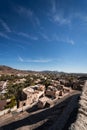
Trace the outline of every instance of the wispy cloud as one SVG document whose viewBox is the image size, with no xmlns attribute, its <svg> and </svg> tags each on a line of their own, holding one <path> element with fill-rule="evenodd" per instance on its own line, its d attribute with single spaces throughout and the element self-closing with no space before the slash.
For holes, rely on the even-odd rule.
<svg viewBox="0 0 87 130">
<path fill-rule="evenodd" d="M 49 20 L 52 22 L 57 23 L 63 25 L 71 25 L 74 19 L 75 22 L 76 18 L 78 20 L 84 21 L 82 22 L 87 22 L 87 14 L 85 13 L 80 12 L 82 11 L 73 11 L 72 13 L 72 10 L 69 11 L 67 15 L 65 15 L 64 11 L 65 10 L 61 8 L 60 9 L 59 4 L 57 0 L 50 0 L 50 6 L 51 4 L 50 9 L 48 15 L 49 16 Z"/>
<path fill-rule="evenodd" d="M 69 38 L 65 38 L 65 39 L 59 41 L 63 42 L 68 43 L 72 45 L 76 44 L 75 43 L 75 41 L 74 40 Z"/>
<path fill-rule="evenodd" d="M 18 59 L 20 62 L 24 62 L 23 58 L 19 56 Z"/>
<path fill-rule="evenodd" d="M 40 22 L 39 18 L 35 15 L 34 11 L 31 10 L 31 9 L 23 7 L 24 6 L 17 6 L 19 7 L 15 8 L 15 11 L 21 16 L 28 18 L 32 23 L 36 25 L 36 23 L 39 27 L 40 26 Z"/>
<path fill-rule="evenodd" d="M 77 13 L 73 14 L 73 18 L 76 18 L 82 20 L 83 22 L 87 22 L 87 15 L 86 14 L 82 14 L 82 12 L 75 12 Z"/>
<path fill-rule="evenodd" d="M 11 29 L 10 28 L 4 20 L 0 19 L 0 22 L 3 27 L 6 31 L 7 32 L 11 32 Z"/>
<path fill-rule="evenodd" d="M 25 8 L 21 6 L 20 6 L 16 8 L 17 13 L 20 15 L 25 15 L 25 18 L 27 16 L 28 17 L 32 17 L 33 15 L 33 11 L 32 11 L 29 9 Z"/>
<path fill-rule="evenodd" d="M 28 34 L 23 32 L 18 32 L 20 33 L 16 33 L 16 34 L 30 39 L 34 40 L 38 40 L 38 37 L 34 36 Z"/>
<path fill-rule="evenodd" d="M 58 14 L 54 14 L 50 20 L 55 23 L 57 23 L 61 25 L 70 24 L 71 22 L 72 21 L 68 18 L 64 18 L 64 16 Z"/>
<path fill-rule="evenodd" d="M 71 39 L 66 39 L 66 42 L 73 45 L 75 44 L 75 41 Z"/>
<path fill-rule="evenodd" d="M 53 40 L 50 38 L 49 37 L 49 36 L 42 32 L 39 32 L 39 33 L 43 39 L 44 39 L 49 42 Z"/>
<path fill-rule="evenodd" d="M 68 44 L 74 45 L 75 43 L 75 41 L 73 39 L 66 36 L 67 37 L 60 37 L 56 34 L 53 35 L 49 37 L 49 36 L 42 32 L 39 32 L 39 33 L 43 39 L 44 39 L 49 42 L 55 42 L 53 41 L 59 42 L 70 43 Z"/>
<path fill-rule="evenodd" d="M 76 44 L 74 43 L 76 42 L 72 39 L 67 37 L 63 37 L 61 38 L 56 34 L 53 36 L 55 41 L 61 42 L 68 43 L 72 45 Z"/>
<path fill-rule="evenodd" d="M 39 18 L 36 16 L 35 17 L 35 21 L 38 26 L 41 26 Z"/>
<path fill-rule="evenodd" d="M 52 10 L 51 9 L 52 13 L 56 13 L 56 9 L 57 11 L 56 6 L 56 1 L 54 0 L 49 1 L 51 2 L 51 6 Z"/>
<path fill-rule="evenodd" d="M 56 0 L 52 0 L 50 1 L 51 5 L 48 15 L 48 18 L 51 22 L 62 25 L 66 25 L 71 23 L 71 21 L 70 17 L 65 17 L 64 14 L 63 9 L 62 11 L 57 8 L 57 1 Z"/>
<path fill-rule="evenodd" d="M 20 48 L 24 49 L 24 45 L 27 44 L 25 45 L 30 45 L 31 43 L 24 40 L 19 39 L 15 38 L 17 39 L 13 38 L 10 38 L 11 41 L 18 43 L 20 43 L 20 45 L 19 44 L 17 45 L 21 47 Z M 21 45 L 22 43 L 23 45 L 22 47 Z M 26 47 L 25 46 L 25 48 L 26 48 Z"/>
<path fill-rule="evenodd" d="M 55 24 L 55 23 L 61 25 L 72 25 L 73 22 L 75 22 L 75 20 L 81 20 L 79 21 L 83 23 L 81 24 L 87 23 L 87 14 L 85 13 L 81 13 L 83 12 L 76 10 L 78 11 L 73 11 L 73 13 L 71 9 L 69 9 L 70 11 L 69 10 L 67 14 L 66 15 L 64 8 L 60 8 L 59 5 L 58 1 L 56 0 L 50 0 L 50 6 L 51 4 L 48 14 L 48 19 Z"/>
<path fill-rule="evenodd" d="M 5 39 L 9 40 L 13 42 L 20 43 L 20 45 L 18 44 L 17 46 L 22 49 L 25 49 L 24 45 L 27 44 L 25 45 L 29 45 L 32 44 L 26 41 L 21 40 L 16 38 L 16 39 L 12 37 L 9 37 L 6 33 L 2 32 L 0 32 L 0 37 L 4 38 Z M 22 43 L 23 45 L 21 45 Z"/>
<path fill-rule="evenodd" d="M 23 59 L 23 58 L 19 56 L 18 59 L 20 62 L 25 62 L 29 63 L 27 62 L 34 63 L 47 63 L 52 61 L 52 59 Z"/>
<path fill-rule="evenodd" d="M 4 33 L 0 32 L 0 36 L 6 39 L 10 39 L 10 37 L 9 37 Z"/>
</svg>

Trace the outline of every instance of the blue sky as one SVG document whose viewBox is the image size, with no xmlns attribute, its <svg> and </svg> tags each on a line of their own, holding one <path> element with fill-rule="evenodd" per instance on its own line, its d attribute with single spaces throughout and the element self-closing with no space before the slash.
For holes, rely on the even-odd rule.
<svg viewBox="0 0 87 130">
<path fill-rule="evenodd" d="M 55 70 L 69 72 L 82 72 L 86 73 L 87 71 L 87 1 L 85 0 L 32 0 L 0 0 L 0 64 L 10 66 L 18 69 L 35 70 Z"/>
</svg>

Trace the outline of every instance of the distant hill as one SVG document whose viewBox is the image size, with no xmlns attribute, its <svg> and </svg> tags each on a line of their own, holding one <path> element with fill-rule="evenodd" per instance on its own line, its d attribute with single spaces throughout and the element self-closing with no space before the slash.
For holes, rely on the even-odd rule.
<svg viewBox="0 0 87 130">
<path fill-rule="evenodd" d="M 47 71 L 49 70 L 43 71 L 36 71 L 26 70 L 22 70 L 14 69 L 14 68 L 3 65 L 0 65 L 0 74 L 19 74 L 17 73 L 24 74 L 35 73 L 48 74 L 56 74 L 60 72 L 57 71 Z"/>
<path fill-rule="evenodd" d="M 87 76 L 87 73 L 68 73 L 64 72 L 52 71 L 48 70 L 42 71 L 38 71 L 26 70 L 22 70 L 14 69 L 14 68 L 3 65 L 0 65 L 0 74 L 7 74 L 5 75 L 10 74 L 15 74 L 13 75 L 18 74 L 34 74 L 38 73 L 45 74 L 51 74 L 64 75 L 70 74 L 80 76 L 78 77 L 83 76 Z"/>
<path fill-rule="evenodd" d="M 36 71 L 26 70 L 22 70 L 14 69 L 14 68 L 3 65 L 0 65 L 0 74 L 7 74 L 5 75 L 10 74 L 15 74 L 13 75 L 18 74 L 34 74 L 38 73 L 45 74 L 61 74 L 63 72 L 53 71 L 47 71 L 49 70 L 41 71 Z"/>
<path fill-rule="evenodd" d="M 20 74 L 18 73 L 22 74 L 26 74 L 33 73 L 33 71 L 21 70 L 15 69 L 4 65 L 0 65 L 0 74 Z"/>
<path fill-rule="evenodd" d="M 10 73 L 16 72 L 16 70 L 10 67 L 2 65 L 0 65 L 0 74 L 7 73 L 5 74 Z"/>
</svg>

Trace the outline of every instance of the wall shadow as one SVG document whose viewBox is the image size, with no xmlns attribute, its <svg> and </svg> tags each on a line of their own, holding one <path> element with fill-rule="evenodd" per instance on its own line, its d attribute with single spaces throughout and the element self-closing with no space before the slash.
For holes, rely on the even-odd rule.
<svg viewBox="0 0 87 130">
<path fill-rule="evenodd" d="M 64 128 L 60 130 L 69 130 L 70 127 L 72 123 L 74 123 L 76 121 L 78 112 L 79 106 L 80 95 L 78 95 L 77 106 L 71 113 L 68 120 L 67 121 L 67 122 L 64 127 Z M 53 120 L 49 120 L 42 125 L 32 130 L 50 130 L 49 128 L 49 126 L 51 126 L 53 122 L 51 121 Z M 51 130 L 55 130 L 56 129 L 51 129 Z M 59 123 L 58 125 L 60 125 Z M 66 116 L 67 116 L 67 115 L 66 114 Z M 62 122 L 61 121 L 61 123 L 62 123 Z"/>
<path fill-rule="evenodd" d="M 30 108 L 27 110 L 25 110 L 29 113 L 34 112 L 38 110 L 39 110 L 37 106 L 37 104 L 36 104 L 31 108 Z"/>
<path fill-rule="evenodd" d="M 14 130 L 19 128 L 23 126 L 23 127 L 28 125 L 32 125 L 39 122 L 40 121 L 44 120 L 45 119 L 49 119 L 49 118 L 52 114 L 52 113 L 60 108 L 61 108 L 62 104 L 65 104 L 69 102 L 72 97 L 75 96 L 79 95 L 78 96 L 79 98 L 80 95 L 81 94 L 76 94 L 77 95 L 73 95 L 73 96 L 69 97 L 63 101 L 57 104 L 53 107 L 52 108 L 48 108 L 35 114 L 29 116 L 23 119 L 16 121 L 13 122 L 8 124 L 1 127 L 0 130 Z M 48 130 L 47 127 L 47 126 L 52 125 L 51 122 L 51 120 L 49 120 L 41 126 L 35 129 L 36 130 Z M 65 128 L 68 128 L 63 130 L 67 130 L 70 125 L 72 121 L 70 122 L 67 124 L 66 124 Z M 27 112 L 31 112 L 34 111 L 35 107 L 35 105 L 33 109 L 27 111 Z M 77 112 L 76 113 L 76 114 L 74 118 L 73 122 L 76 120 Z M 79 99 L 78 97 L 78 101 L 79 101 Z M 78 104 L 78 102 L 76 103 Z"/>
</svg>

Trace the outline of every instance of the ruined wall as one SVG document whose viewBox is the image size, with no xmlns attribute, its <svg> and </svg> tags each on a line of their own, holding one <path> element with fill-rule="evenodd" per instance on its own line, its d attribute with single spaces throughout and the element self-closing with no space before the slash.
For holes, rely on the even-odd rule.
<svg viewBox="0 0 87 130">
<path fill-rule="evenodd" d="M 83 88 L 83 90 L 80 101 L 79 102 L 80 106 L 78 112 L 77 118 L 75 123 L 72 124 L 70 130 L 87 130 L 87 80 Z"/>
</svg>

